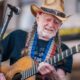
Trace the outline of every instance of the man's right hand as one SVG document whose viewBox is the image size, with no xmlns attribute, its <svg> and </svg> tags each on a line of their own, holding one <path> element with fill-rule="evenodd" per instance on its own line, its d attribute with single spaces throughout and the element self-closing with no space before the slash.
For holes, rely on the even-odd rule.
<svg viewBox="0 0 80 80">
<path fill-rule="evenodd" d="M 0 73 L 0 80 L 6 80 L 4 74 L 2 73 Z"/>
</svg>

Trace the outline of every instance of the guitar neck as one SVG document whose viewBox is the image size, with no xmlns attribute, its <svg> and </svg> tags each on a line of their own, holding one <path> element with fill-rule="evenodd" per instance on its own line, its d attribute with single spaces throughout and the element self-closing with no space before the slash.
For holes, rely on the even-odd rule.
<svg viewBox="0 0 80 80">
<path fill-rule="evenodd" d="M 53 57 L 46 61 L 47 62 L 50 64 L 55 64 L 64 59 L 76 53 L 80 52 L 80 45 L 76 45 L 78 46 L 75 46 L 62 52 L 61 54 L 57 54 L 53 56 Z M 22 76 L 22 80 L 23 80 L 37 73 L 38 71 L 37 72 L 38 64 L 34 64 L 34 66 L 28 70 L 23 72 L 21 72 Z"/>
<path fill-rule="evenodd" d="M 76 45 L 78 46 L 75 46 L 62 52 L 61 54 L 57 54 L 55 55 L 47 61 L 47 62 L 51 64 L 55 64 L 68 57 L 73 55 L 74 54 L 78 53 L 79 51 L 80 53 L 80 45 Z"/>
<path fill-rule="evenodd" d="M 23 80 L 30 77 L 31 76 L 32 76 L 38 72 L 37 67 L 38 69 L 38 64 L 34 64 L 34 66 L 26 71 L 21 72 L 22 77 L 21 80 Z"/>
</svg>

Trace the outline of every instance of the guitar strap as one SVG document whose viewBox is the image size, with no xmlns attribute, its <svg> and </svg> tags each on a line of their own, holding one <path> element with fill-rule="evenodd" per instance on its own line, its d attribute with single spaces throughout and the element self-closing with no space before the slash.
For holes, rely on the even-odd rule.
<svg viewBox="0 0 80 80">
<path fill-rule="evenodd" d="M 34 59 L 35 58 L 34 54 L 35 56 L 35 51 L 37 40 L 37 35 L 38 37 L 37 33 L 35 33 L 32 38 L 30 42 L 30 43 L 29 47 L 25 47 L 22 51 L 21 53 L 23 58 L 24 55 L 25 57 L 27 53 L 28 56 L 30 56 Z M 48 44 L 44 53 L 43 54 L 42 60 L 40 60 L 40 62 L 48 59 L 53 56 L 54 56 L 55 53 L 57 49 L 57 47 L 55 43 L 54 38 L 52 38 L 48 43 Z M 35 60 L 36 62 L 36 59 Z"/>
<path fill-rule="evenodd" d="M 30 43 L 29 47 L 29 51 L 28 55 L 32 57 L 35 61 L 38 60 L 36 61 L 41 62 L 51 57 L 55 54 L 56 49 L 56 45 L 54 39 L 55 38 L 51 38 L 48 43 L 46 47 L 44 53 L 43 51 L 43 55 L 40 60 L 40 58 L 37 58 L 37 56 L 35 57 L 36 50 L 35 52 L 35 50 L 37 46 L 37 41 L 38 37 L 37 33 L 35 33 Z M 40 54 L 39 52 L 38 56 Z"/>
</svg>

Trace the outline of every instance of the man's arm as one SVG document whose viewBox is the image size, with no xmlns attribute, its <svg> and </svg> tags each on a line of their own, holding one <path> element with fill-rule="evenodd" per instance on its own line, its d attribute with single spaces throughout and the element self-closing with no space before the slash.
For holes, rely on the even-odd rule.
<svg viewBox="0 0 80 80">
<path fill-rule="evenodd" d="M 0 73 L 0 80 L 6 80 L 6 79 L 3 73 Z"/>
<path fill-rule="evenodd" d="M 65 75 L 65 71 L 62 69 L 57 69 L 57 74 L 59 75 L 60 79 L 61 80 L 68 80 L 67 77 L 67 72 Z"/>
</svg>

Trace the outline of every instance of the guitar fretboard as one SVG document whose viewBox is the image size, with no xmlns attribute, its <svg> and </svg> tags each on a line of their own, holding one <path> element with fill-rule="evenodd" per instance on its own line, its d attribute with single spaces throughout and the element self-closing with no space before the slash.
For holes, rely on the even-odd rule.
<svg viewBox="0 0 80 80">
<path fill-rule="evenodd" d="M 77 45 L 71 48 L 64 51 L 60 54 L 59 53 L 53 56 L 53 57 L 46 61 L 48 63 L 53 65 L 66 58 L 76 53 L 80 52 L 80 44 L 78 45 Z M 22 76 L 21 80 L 23 80 L 30 77 L 31 76 L 37 73 L 38 71 L 37 72 L 38 64 L 34 64 L 33 67 L 26 71 L 21 72 Z"/>
</svg>

